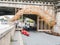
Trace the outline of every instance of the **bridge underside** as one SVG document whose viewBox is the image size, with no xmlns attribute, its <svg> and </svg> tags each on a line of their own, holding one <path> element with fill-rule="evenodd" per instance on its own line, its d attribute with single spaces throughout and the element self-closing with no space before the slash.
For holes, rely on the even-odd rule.
<svg viewBox="0 0 60 45">
<path fill-rule="evenodd" d="M 44 12 L 41 6 L 34 6 L 30 5 L 32 6 L 28 5 L 26 6 L 20 10 L 15 14 L 15 17 L 13 17 L 13 20 L 15 20 L 19 19 L 21 15 L 26 14 L 37 14 L 35 15 L 39 16 L 47 23 L 51 26 L 55 25 L 55 17 L 51 15 L 53 15 L 54 14 L 49 14 L 49 12 L 45 10 Z"/>
<path fill-rule="evenodd" d="M 23 14 L 34 14 L 42 18 L 42 20 L 50 26 L 54 26 L 55 24 L 55 15 L 53 14 L 54 10 L 53 11 L 54 7 L 54 4 L 49 2 L 48 1 L 48 5 L 45 1 L 45 4 L 44 2 L 38 3 L 40 2 L 36 3 L 32 3 L 31 1 L 31 3 L 27 2 L 29 3 L 23 2 L 14 2 L 4 1 L 0 1 L 0 7 L 11 7 L 16 9 L 17 8 L 21 9 L 22 10 L 18 10 L 18 11 L 12 19 L 12 21 L 19 19 Z M 2 4 L 3 4 L 3 5 L 2 6 Z M 49 8 L 50 7 L 52 8 Z M 51 12 L 51 13 L 50 14 L 50 12 Z M 39 20 L 40 20 L 40 19 L 39 18 Z"/>
</svg>

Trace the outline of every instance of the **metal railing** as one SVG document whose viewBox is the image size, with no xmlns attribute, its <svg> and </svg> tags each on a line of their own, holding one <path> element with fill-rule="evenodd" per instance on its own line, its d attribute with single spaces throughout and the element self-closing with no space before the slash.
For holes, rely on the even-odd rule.
<svg viewBox="0 0 60 45">
<path fill-rule="evenodd" d="M 25 2 L 34 2 L 32 3 L 36 2 L 37 2 L 37 3 L 42 1 L 43 0 L 0 0 L 1 1 L 9 1 L 18 2 L 22 2 L 20 1 Z M 52 2 L 54 1 L 49 1 Z M 46 2 L 47 1 L 45 1 L 45 2 Z M 44 1 L 43 1 L 43 2 L 44 2 Z"/>
<path fill-rule="evenodd" d="M 53 2 L 49 3 L 51 2 L 44 2 L 36 0 L 32 1 L 34 0 L 27 1 L 29 0 L 0 0 L 0 7 L 8 7 L 21 8 L 23 4 L 24 5 L 30 5 L 43 6 L 54 6 Z"/>
<path fill-rule="evenodd" d="M 40 0 L 41 1 L 37 0 L 0 0 L 0 2 L 7 3 L 5 2 L 10 3 L 17 3 L 22 4 L 25 5 L 23 4 L 28 5 L 53 5 L 53 2 L 43 2 Z"/>
</svg>

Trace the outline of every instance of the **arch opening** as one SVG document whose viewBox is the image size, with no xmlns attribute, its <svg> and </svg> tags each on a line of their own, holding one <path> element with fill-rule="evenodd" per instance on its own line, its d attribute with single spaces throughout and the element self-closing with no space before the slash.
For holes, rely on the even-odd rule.
<svg viewBox="0 0 60 45">
<path fill-rule="evenodd" d="M 30 27 L 25 27 L 26 30 L 31 31 L 36 31 L 37 29 L 37 15 L 35 14 L 23 14 L 23 20 L 25 24 L 26 25 Z"/>
<path fill-rule="evenodd" d="M 32 19 L 35 23 L 34 26 L 31 26 L 32 24 L 29 23 L 28 26 L 30 26 L 29 28 L 25 27 L 25 28 L 27 31 L 45 31 L 46 30 L 46 31 L 48 30 L 48 31 L 53 29 L 53 26 L 50 26 L 42 18 L 35 14 L 23 14 L 23 22 L 26 23 L 27 21 L 25 21 L 28 18 L 28 19 Z M 29 20 L 28 21 L 29 21 Z"/>
<path fill-rule="evenodd" d="M 37 27 L 38 29 L 37 30 L 39 30 L 42 29 L 43 30 L 43 29 L 46 29 L 47 30 L 47 29 L 50 30 L 52 26 L 53 27 L 55 25 L 55 19 L 54 16 L 52 16 L 53 14 L 49 14 L 49 12 L 47 10 L 43 10 L 42 7 L 36 7 L 36 6 L 28 6 L 26 8 L 23 8 L 20 10 L 18 9 L 18 12 L 15 14 L 15 17 L 13 17 L 12 21 L 19 19 L 22 15 L 27 14 L 29 15 L 29 14 L 34 14 L 39 17 L 37 17 L 38 19 L 37 20 L 38 23 L 37 23 Z M 40 27 L 39 24 L 41 24 L 42 25 L 41 28 Z M 38 18 L 41 17 L 41 20 Z M 48 25 L 48 26 L 44 26 L 44 25 Z M 40 22 L 40 21 L 42 21 Z M 44 27 L 42 28 L 42 27 Z M 39 20 L 39 21 L 38 21 Z M 42 23 L 42 24 L 41 23 Z"/>
</svg>

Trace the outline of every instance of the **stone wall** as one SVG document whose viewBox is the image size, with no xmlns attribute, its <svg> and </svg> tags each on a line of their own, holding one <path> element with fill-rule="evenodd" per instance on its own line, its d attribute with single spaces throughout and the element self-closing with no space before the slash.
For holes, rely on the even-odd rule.
<svg viewBox="0 0 60 45">
<path fill-rule="evenodd" d="M 54 27 L 54 32 L 59 33 L 60 35 L 60 12 L 57 12 L 56 19 L 56 25 Z"/>
<path fill-rule="evenodd" d="M 24 5 L 24 8 L 23 6 L 21 11 L 20 9 L 15 15 L 15 17 L 13 17 L 13 20 L 18 20 L 16 19 L 20 18 L 21 15 L 26 14 L 35 14 L 41 17 L 42 19 L 43 17 L 43 20 L 51 26 L 55 25 L 55 17 L 53 11 L 54 13 L 53 7 L 51 6 L 40 6 L 28 5 Z"/>
</svg>

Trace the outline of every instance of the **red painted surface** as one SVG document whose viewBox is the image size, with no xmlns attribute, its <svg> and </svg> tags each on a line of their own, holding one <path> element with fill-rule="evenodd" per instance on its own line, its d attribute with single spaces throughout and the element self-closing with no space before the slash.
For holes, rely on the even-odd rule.
<svg viewBox="0 0 60 45">
<path fill-rule="evenodd" d="M 29 32 L 23 29 L 21 32 L 23 34 L 27 36 L 29 36 Z"/>
</svg>

